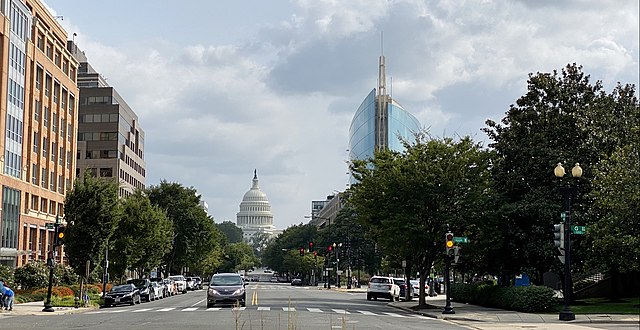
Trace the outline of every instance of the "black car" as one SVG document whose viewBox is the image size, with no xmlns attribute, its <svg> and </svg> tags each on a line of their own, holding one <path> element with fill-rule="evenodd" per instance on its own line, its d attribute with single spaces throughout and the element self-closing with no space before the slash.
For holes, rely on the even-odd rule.
<svg viewBox="0 0 640 330">
<path fill-rule="evenodd" d="M 141 303 L 141 299 L 139 290 L 132 284 L 124 284 L 112 287 L 110 291 L 105 295 L 104 303 L 104 307 L 113 306 L 119 304 L 128 304 L 133 305 Z"/>
<path fill-rule="evenodd" d="M 148 302 L 152 301 L 158 298 L 159 297 L 155 297 L 155 293 L 152 287 L 151 281 L 148 279 L 132 279 L 127 281 L 127 284 L 133 284 L 139 291 L 139 293 L 142 299 Z"/>
</svg>

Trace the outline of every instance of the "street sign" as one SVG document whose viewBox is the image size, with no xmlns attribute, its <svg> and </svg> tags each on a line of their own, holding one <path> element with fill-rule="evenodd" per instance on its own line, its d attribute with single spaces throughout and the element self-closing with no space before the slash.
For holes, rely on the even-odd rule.
<svg viewBox="0 0 640 330">
<path fill-rule="evenodd" d="M 52 223 L 46 223 L 45 225 L 46 229 L 54 229 L 54 224 Z"/>
<path fill-rule="evenodd" d="M 453 242 L 458 243 L 467 243 L 469 242 L 468 237 L 453 237 Z"/>
<path fill-rule="evenodd" d="M 584 235 L 586 231 L 586 226 L 582 226 L 572 225 L 571 228 L 572 233 L 578 235 Z"/>
<path fill-rule="evenodd" d="M 334 269 L 330 267 L 329 267 L 325 269 L 328 271 L 332 271 Z"/>
</svg>

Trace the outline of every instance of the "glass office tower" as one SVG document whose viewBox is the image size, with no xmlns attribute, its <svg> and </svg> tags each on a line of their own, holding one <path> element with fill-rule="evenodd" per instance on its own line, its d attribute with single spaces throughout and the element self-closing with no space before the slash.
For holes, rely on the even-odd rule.
<svg viewBox="0 0 640 330">
<path fill-rule="evenodd" d="M 365 98 L 356 112 L 352 120 L 349 133 L 349 156 L 351 160 L 373 158 L 374 150 L 381 150 L 386 148 L 397 151 L 404 150 L 399 138 L 404 138 L 413 141 L 413 133 L 420 131 L 421 127 L 419 121 L 386 93 L 384 56 L 380 56 L 378 89 L 373 89 Z"/>
</svg>

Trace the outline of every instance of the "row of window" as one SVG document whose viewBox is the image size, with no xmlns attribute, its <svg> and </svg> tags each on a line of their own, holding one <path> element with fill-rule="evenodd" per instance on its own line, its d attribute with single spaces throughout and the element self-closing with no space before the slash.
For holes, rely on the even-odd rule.
<svg viewBox="0 0 640 330">
<path fill-rule="evenodd" d="M 36 47 L 46 55 L 57 67 L 61 69 L 63 73 L 69 77 L 72 81 L 76 82 L 76 68 L 70 65 L 70 60 L 64 57 L 61 49 L 55 46 L 53 42 L 48 40 L 45 41 L 45 37 L 43 32 L 38 32 L 36 43 Z"/>
<path fill-rule="evenodd" d="M 114 122 L 118 122 L 119 114 L 115 113 L 110 113 L 112 114 L 92 114 L 80 115 L 79 118 L 79 122 L 82 123 L 101 123 Z"/>
<path fill-rule="evenodd" d="M 106 104 L 117 105 L 118 103 L 116 99 L 111 96 L 88 96 L 90 97 L 81 98 L 80 103 L 82 105 L 104 104 Z"/>
<path fill-rule="evenodd" d="M 44 188 L 61 194 L 65 193 L 65 188 L 70 186 L 70 178 L 64 178 L 63 174 L 59 174 L 56 181 L 56 175 L 55 171 L 48 172 L 47 168 L 43 166 L 40 170 L 38 164 L 32 164 L 31 177 L 31 182 L 35 185 L 39 185 Z"/>
<path fill-rule="evenodd" d="M 64 217 L 64 213 L 63 212 L 64 208 L 64 204 L 53 200 L 49 200 L 43 197 L 38 196 L 32 194 L 30 198 L 28 193 L 25 193 L 25 200 L 31 202 L 28 206 L 29 210 L 37 211 L 51 215 L 55 216 Z"/>
<path fill-rule="evenodd" d="M 50 109 L 45 106 L 43 112 L 41 103 L 39 100 L 35 100 L 34 120 L 39 123 L 42 120 L 43 129 L 48 129 L 50 128 L 53 133 L 58 133 L 58 124 L 60 127 L 60 136 L 64 139 L 66 134 L 67 139 L 71 144 L 72 140 L 72 136 L 73 128 L 71 123 L 67 124 L 67 121 L 63 118 L 58 119 L 58 113 L 54 112 L 52 113 Z"/>
<path fill-rule="evenodd" d="M 73 93 L 70 93 L 66 87 L 61 85 L 57 79 L 54 80 L 52 74 L 46 70 L 46 76 L 43 69 L 38 63 L 36 70 L 36 77 L 35 86 L 37 90 L 41 90 L 44 77 L 44 95 L 48 97 L 52 97 L 54 103 L 57 104 L 59 103 L 62 110 L 68 110 L 69 114 L 73 115 L 75 108 L 75 97 Z M 53 97 L 51 94 L 51 89 L 53 85 Z"/>
<path fill-rule="evenodd" d="M 25 96 L 24 91 L 24 87 L 17 82 L 10 78 L 9 77 L 8 84 L 8 98 L 9 102 L 17 107 L 22 110 L 24 109 L 24 102 Z"/>
<path fill-rule="evenodd" d="M 17 71 L 23 78 L 25 74 L 25 66 L 26 56 L 24 52 L 13 43 L 10 43 L 10 50 L 9 63 L 10 67 Z"/>
<path fill-rule="evenodd" d="M 128 183 L 137 189 L 145 189 L 145 187 L 143 183 L 136 179 L 136 177 L 121 169 L 120 170 L 120 179 Z"/>
<path fill-rule="evenodd" d="M 118 139 L 118 132 L 87 132 L 83 133 L 78 133 L 78 141 L 117 141 Z"/>
<path fill-rule="evenodd" d="M 145 168 L 139 164 L 133 159 L 128 156 L 125 156 L 125 163 L 135 171 L 142 175 L 143 176 L 145 176 Z"/>
<path fill-rule="evenodd" d="M 49 142 L 49 138 L 43 136 L 42 141 L 42 155 L 46 160 L 49 155 L 49 150 L 51 156 L 50 160 L 56 164 L 56 160 L 60 166 L 64 165 L 65 157 L 65 150 L 64 146 L 58 147 L 58 142 Z M 40 148 L 40 136 L 39 132 L 33 132 L 33 152 L 37 154 Z M 66 163 L 67 169 L 71 169 L 71 151 L 66 151 Z"/>
</svg>

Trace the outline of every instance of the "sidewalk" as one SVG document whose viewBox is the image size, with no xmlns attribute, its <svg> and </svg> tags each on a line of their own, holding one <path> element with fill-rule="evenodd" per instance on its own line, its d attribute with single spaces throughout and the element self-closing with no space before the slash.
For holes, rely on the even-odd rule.
<svg viewBox="0 0 640 330">
<path fill-rule="evenodd" d="M 418 304 L 418 298 L 408 301 L 391 302 L 387 305 L 409 312 L 443 320 L 475 322 L 508 323 L 554 323 L 558 324 L 573 323 L 602 323 L 625 324 L 640 325 L 640 315 L 610 314 L 576 314 L 576 319 L 573 321 L 559 321 L 559 313 L 526 313 L 453 302 L 450 303 L 456 314 L 442 314 L 446 301 L 446 296 L 442 294 L 435 297 L 427 297 L 426 304 L 439 307 L 436 309 L 422 309 L 418 310 L 414 309 Z M 356 293 L 366 293 L 367 287 L 348 289 L 344 286 L 341 288 L 332 287 L 332 290 L 343 292 Z"/>
<path fill-rule="evenodd" d="M 59 315 L 75 313 L 82 313 L 95 308 L 91 307 L 82 308 L 66 307 L 53 307 L 54 312 L 43 312 L 44 305 L 44 301 L 39 301 L 37 302 L 32 302 L 26 303 L 14 304 L 12 311 L 8 311 L 3 309 L 0 313 L 0 319 L 4 317 L 16 316 L 21 315 Z"/>
<path fill-rule="evenodd" d="M 410 312 L 429 317 L 445 320 L 502 323 L 519 323 L 523 322 L 530 323 L 607 323 L 630 324 L 640 324 L 640 315 L 606 314 L 576 314 L 576 319 L 573 321 L 559 321 L 559 313 L 525 313 L 452 302 L 450 303 L 456 314 L 442 314 L 446 301 L 445 294 L 435 297 L 427 297 L 427 304 L 439 307 L 439 309 L 426 309 L 416 310 L 411 307 L 417 307 L 418 303 L 417 298 L 409 302 L 402 301 L 389 303 L 390 306 Z"/>
</svg>

